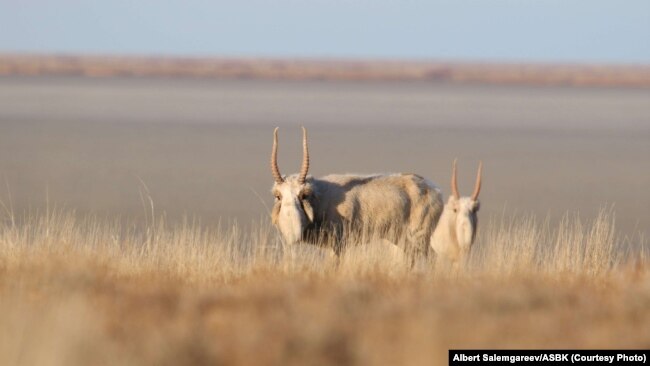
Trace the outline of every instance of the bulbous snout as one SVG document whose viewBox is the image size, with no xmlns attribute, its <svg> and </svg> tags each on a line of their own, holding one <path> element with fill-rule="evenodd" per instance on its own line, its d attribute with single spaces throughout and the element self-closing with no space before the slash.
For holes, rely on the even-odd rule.
<svg viewBox="0 0 650 366">
<path fill-rule="evenodd" d="M 284 239 L 287 244 L 295 244 L 302 240 L 304 230 L 306 229 L 307 221 L 306 216 L 298 202 L 293 202 L 290 204 L 284 204 L 279 214 L 278 221 L 278 228 Z"/>
<path fill-rule="evenodd" d="M 466 252 L 469 251 L 474 240 L 477 227 L 477 220 L 475 212 L 468 212 L 464 214 L 458 215 L 456 222 L 456 233 L 459 246 L 461 250 Z"/>
</svg>

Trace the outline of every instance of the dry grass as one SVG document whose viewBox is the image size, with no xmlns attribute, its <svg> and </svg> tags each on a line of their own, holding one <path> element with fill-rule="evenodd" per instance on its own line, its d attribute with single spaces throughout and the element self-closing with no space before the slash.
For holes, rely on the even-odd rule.
<svg viewBox="0 0 650 366">
<path fill-rule="evenodd" d="M 610 65 L 481 63 L 349 60 L 269 59 L 250 59 L 111 56 L 0 54 L 0 75 L 80 75 L 92 77 L 133 76 L 220 78 L 295 80 L 414 80 L 455 83 L 596 86 L 618 86 L 646 88 L 650 86 L 650 67 L 646 65 Z"/>
<path fill-rule="evenodd" d="M 234 364 L 239 365 L 400 364 L 445 364 L 447 348 L 516 347 L 650 348 L 650 270 L 642 249 L 616 237 L 610 216 L 605 213 L 589 223 L 568 217 L 558 228 L 529 218 L 500 219 L 484 224 L 470 262 L 464 273 L 453 274 L 424 260 L 413 270 L 406 269 L 398 251 L 384 243 L 351 248 L 338 266 L 327 252 L 308 245 L 282 249 L 272 228 L 266 222 L 244 233 L 237 226 L 208 228 L 189 223 L 171 228 L 160 222 L 143 229 L 59 212 L 29 217 L 14 225 L 10 219 L 0 227 L 0 360 L 11 365 L 129 365 Z"/>
</svg>

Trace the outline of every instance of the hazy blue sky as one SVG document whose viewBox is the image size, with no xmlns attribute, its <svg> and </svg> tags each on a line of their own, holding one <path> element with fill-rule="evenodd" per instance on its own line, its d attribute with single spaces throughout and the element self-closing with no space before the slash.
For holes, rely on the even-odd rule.
<svg viewBox="0 0 650 366">
<path fill-rule="evenodd" d="M 72 52 L 112 54 L 302 57 L 407 58 L 457 60 L 566 61 L 650 63 L 650 0 L 538 0 L 471 1 L 467 0 L 285 0 L 219 1 L 179 0 L 58 0 L 0 0 L 0 52 Z"/>
</svg>

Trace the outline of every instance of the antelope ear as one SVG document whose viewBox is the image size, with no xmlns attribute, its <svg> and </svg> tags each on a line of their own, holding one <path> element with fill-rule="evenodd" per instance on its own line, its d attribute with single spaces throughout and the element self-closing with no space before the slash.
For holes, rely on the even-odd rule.
<svg viewBox="0 0 650 366">
<path fill-rule="evenodd" d="M 271 220 L 274 225 L 277 225 L 280 211 L 281 203 L 279 202 L 275 202 L 271 212 Z"/>
<path fill-rule="evenodd" d="M 302 205 L 305 213 L 310 223 L 310 224 L 314 222 L 314 211 L 312 206 L 308 199 L 306 199 L 302 201 Z"/>
</svg>

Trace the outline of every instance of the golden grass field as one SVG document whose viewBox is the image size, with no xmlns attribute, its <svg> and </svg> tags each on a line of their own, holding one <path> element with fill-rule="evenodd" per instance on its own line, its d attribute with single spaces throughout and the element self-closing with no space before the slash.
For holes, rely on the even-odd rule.
<svg viewBox="0 0 650 366">
<path fill-rule="evenodd" d="M 237 227 L 203 226 L 188 222 L 168 227 L 162 219 L 141 228 L 90 217 L 84 218 L 58 211 L 5 220 L 0 229 L 0 357 L 6 365 L 307 365 L 405 365 L 445 364 L 448 348 L 650 348 L 650 269 L 643 241 L 617 237 L 610 214 L 605 211 L 590 222 L 567 216 L 557 227 L 530 217 L 505 217 L 482 225 L 468 267 L 456 274 L 426 258 L 409 270 L 397 248 L 385 243 L 372 242 L 350 248 L 338 264 L 327 250 L 308 245 L 282 248 L 267 220 L 244 232 Z"/>
</svg>

